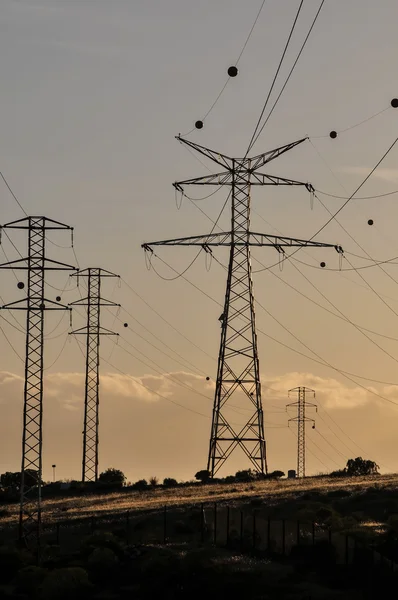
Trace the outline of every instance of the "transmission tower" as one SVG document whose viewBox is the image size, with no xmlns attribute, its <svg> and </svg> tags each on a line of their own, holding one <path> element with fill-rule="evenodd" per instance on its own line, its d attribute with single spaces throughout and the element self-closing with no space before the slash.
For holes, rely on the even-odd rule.
<svg viewBox="0 0 398 600">
<path fill-rule="evenodd" d="M 267 472 L 267 466 L 257 342 L 250 250 L 251 246 L 270 246 L 276 249 L 283 259 L 285 247 L 333 247 L 340 252 L 341 247 L 330 244 L 252 232 L 250 228 L 251 186 L 304 186 L 310 192 L 315 191 L 310 184 L 266 174 L 258 171 L 265 165 L 305 141 L 305 138 L 251 158 L 232 158 L 177 136 L 180 142 L 219 165 L 223 170 L 219 173 L 173 183 L 176 190 L 184 194 L 184 187 L 190 185 L 213 186 L 230 186 L 231 218 L 231 229 L 225 232 L 146 243 L 141 246 L 147 251 L 153 252 L 152 246 L 199 246 L 209 253 L 214 246 L 226 246 L 230 248 L 230 253 L 224 307 L 221 317 L 221 338 L 208 459 L 208 469 L 213 477 L 237 447 L 241 448 L 256 471 L 262 473 Z M 233 395 L 239 393 L 252 412 L 247 421 L 240 429 L 235 430 L 224 411 Z"/>
<path fill-rule="evenodd" d="M 297 437 L 298 441 L 297 454 L 297 477 L 301 478 L 305 476 L 306 457 L 305 454 L 306 449 L 305 440 L 305 427 L 307 422 L 311 422 L 314 429 L 315 427 L 315 423 L 314 419 L 306 417 L 306 408 L 314 408 L 317 413 L 317 407 L 315 404 L 306 402 L 306 397 L 309 393 L 315 399 L 315 391 L 305 387 L 297 387 L 289 390 L 289 395 L 293 393 L 297 394 L 297 401 L 293 403 L 288 404 L 287 407 L 293 407 L 297 408 L 297 417 L 289 419 L 289 422 L 297 422 Z"/>
<path fill-rule="evenodd" d="M 67 306 L 59 304 L 61 298 L 57 296 L 57 303 L 45 297 L 45 271 L 74 270 L 75 267 L 47 258 L 45 253 L 46 239 L 46 232 L 50 230 L 74 230 L 70 227 L 46 217 L 28 216 L 28 217 L 3 225 L 1 230 L 26 230 L 28 234 L 28 257 L 11 261 L 0 265 L 0 269 L 27 270 L 28 279 L 27 286 L 27 297 L 10 303 L 1 307 L 3 309 L 26 310 L 26 342 L 22 454 L 19 525 L 19 540 L 28 546 L 32 543 L 39 546 L 41 529 L 42 444 L 43 400 L 43 371 L 45 310 L 69 310 Z M 16 286 L 22 290 L 26 285 L 21 280 Z"/>
<path fill-rule="evenodd" d="M 84 406 L 83 445 L 82 472 L 82 481 L 97 481 L 98 477 L 99 419 L 99 375 L 100 359 L 99 354 L 100 336 L 105 335 L 118 335 L 118 334 L 102 327 L 100 323 L 101 306 L 110 306 L 119 307 L 120 305 L 105 299 L 101 298 L 101 279 L 106 278 L 112 278 L 120 276 L 100 268 L 89 268 L 75 272 L 72 276 L 87 278 L 88 296 L 71 303 L 69 306 L 87 306 L 87 325 L 70 333 L 74 335 L 86 335 L 85 401 Z"/>
</svg>

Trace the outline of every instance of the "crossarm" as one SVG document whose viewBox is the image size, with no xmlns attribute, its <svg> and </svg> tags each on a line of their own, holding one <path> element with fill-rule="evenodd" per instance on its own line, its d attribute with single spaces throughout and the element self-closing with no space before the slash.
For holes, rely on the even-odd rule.
<svg viewBox="0 0 398 600">
<path fill-rule="evenodd" d="M 173 183 L 173 185 L 178 191 L 183 191 L 184 186 L 189 185 L 232 185 L 233 181 L 232 174 L 228 171 L 197 177 Z M 250 174 L 250 185 L 273 185 L 302 186 L 306 187 L 308 191 L 313 192 L 314 190 L 313 186 L 309 183 L 261 173 L 255 172 Z M 247 171 L 238 169 L 235 173 L 235 181 L 245 180 L 249 179 L 249 175 Z"/>
<path fill-rule="evenodd" d="M 247 233 L 236 231 L 233 242 L 235 246 L 271 246 L 282 252 L 284 247 L 325 247 L 334 248 L 337 252 L 342 253 L 343 249 L 337 245 L 309 240 L 305 240 L 280 236 L 251 232 Z M 165 240 L 145 243 L 141 245 L 142 249 L 151 251 L 152 246 L 173 246 L 177 245 L 186 246 L 201 246 L 205 248 L 217 246 L 231 246 L 233 237 L 230 231 L 210 234 Z"/>
</svg>

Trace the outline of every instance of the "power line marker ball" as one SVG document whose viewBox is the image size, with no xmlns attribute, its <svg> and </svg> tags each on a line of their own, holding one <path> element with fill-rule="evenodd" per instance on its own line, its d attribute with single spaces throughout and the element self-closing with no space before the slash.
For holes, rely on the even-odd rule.
<svg viewBox="0 0 398 600">
<path fill-rule="evenodd" d="M 391 106 L 394 108 L 398 108 L 398 98 L 393 98 L 391 101 Z"/>
<path fill-rule="evenodd" d="M 61 301 L 61 297 L 59 296 L 57 296 L 56 299 L 57 302 L 60 302 Z"/>
<path fill-rule="evenodd" d="M 202 129 L 204 124 L 203 125 L 203 121 L 199 120 L 195 122 L 195 128 L 198 129 Z"/>
<path fill-rule="evenodd" d="M 207 376 L 206 379 L 206 381 L 209 381 L 210 379 L 211 378 Z"/>
<path fill-rule="evenodd" d="M 374 222 L 373 219 L 369 219 L 368 221 L 368 225 L 371 226 L 375 223 Z"/>
<path fill-rule="evenodd" d="M 23 282 L 18 282 L 17 284 L 17 288 L 20 289 L 24 289 L 25 285 Z"/>
<path fill-rule="evenodd" d="M 330 138 L 335 139 L 337 138 L 337 132 L 333 130 L 334 131 L 331 131 L 329 135 L 330 135 Z"/>
<path fill-rule="evenodd" d="M 128 327 L 128 323 L 124 323 L 124 327 L 127 328 Z"/>
<path fill-rule="evenodd" d="M 325 268 L 326 267 L 326 263 L 325 262 L 321 262 L 320 265 L 321 268 Z"/>
<path fill-rule="evenodd" d="M 238 73 L 238 70 L 236 66 L 230 66 L 227 71 L 229 76 L 232 77 L 236 77 Z"/>
</svg>

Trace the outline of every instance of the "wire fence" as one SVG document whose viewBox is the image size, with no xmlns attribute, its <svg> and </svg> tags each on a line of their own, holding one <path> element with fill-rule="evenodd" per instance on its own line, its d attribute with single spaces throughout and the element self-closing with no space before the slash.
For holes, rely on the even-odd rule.
<svg viewBox="0 0 398 600">
<path fill-rule="evenodd" d="M 142 512 L 130 511 L 78 519 L 70 517 L 59 521 L 42 522 L 41 545 L 57 545 L 62 553 L 69 553 L 79 549 L 83 540 L 94 533 L 111 532 L 130 545 L 164 544 L 209 545 L 224 547 L 243 552 L 255 552 L 269 556 L 311 560 L 316 561 L 321 552 L 324 560 L 330 559 L 334 564 L 346 565 L 363 564 L 368 566 L 381 564 L 386 566 L 394 572 L 398 572 L 398 564 L 384 555 L 373 546 L 357 539 L 354 535 L 335 530 L 319 523 L 288 519 L 274 519 L 266 515 L 262 510 L 244 509 L 212 503 L 179 508 L 165 506 L 161 509 Z M 0 530 L 0 541 L 9 542 L 17 539 L 17 529 L 14 525 Z"/>
</svg>

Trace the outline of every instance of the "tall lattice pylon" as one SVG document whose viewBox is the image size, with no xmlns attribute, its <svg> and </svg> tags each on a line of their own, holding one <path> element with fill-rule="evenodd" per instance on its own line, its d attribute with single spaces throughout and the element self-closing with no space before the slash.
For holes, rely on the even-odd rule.
<svg viewBox="0 0 398 600">
<path fill-rule="evenodd" d="M 153 252 L 153 247 L 163 245 L 200 246 L 208 252 L 215 246 L 229 246 L 230 252 L 224 307 L 221 317 L 221 338 L 208 459 L 208 469 L 213 477 L 237 447 L 241 448 L 256 471 L 262 473 L 267 472 L 267 466 L 256 330 L 254 300 L 250 251 L 250 246 L 272 246 L 283 257 L 286 247 L 332 247 L 342 252 L 339 246 L 317 242 L 252 232 L 250 228 L 251 186 L 269 186 L 273 185 L 304 186 L 310 193 L 314 190 L 310 184 L 266 174 L 259 171 L 263 166 L 305 141 L 305 138 L 251 158 L 232 158 L 177 136 L 179 141 L 222 167 L 222 172 L 173 183 L 176 190 L 183 193 L 186 185 L 217 186 L 230 186 L 231 216 L 231 229 L 225 232 L 145 243 L 141 246 L 147 251 Z M 235 430 L 225 413 L 232 395 L 238 395 L 243 409 L 243 402 L 251 411 L 250 416 L 240 429 Z"/>
<path fill-rule="evenodd" d="M 306 401 L 307 394 L 315 398 L 315 391 L 309 388 L 299 386 L 290 390 L 289 391 L 289 397 L 291 393 L 297 394 L 297 401 L 293 403 L 288 404 L 287 407 L 297 408 L 297 417 L 289 419 L 289 422 L 297 422 L 297 438 L 298 442 L 297 451 L 297 477 L 302 478 L 306 476 L 306 444 L 305 440 L 306 430 L 306 423 L 311 422 L 314 429 L 315 427 L 315 420 L 306 416 L 306 408 L 314 408 L 317 412 L 317 405 Z"/>
<path fill-rule="evenodd" d="M 44 315 L 47 310 L 68 310 L 68 308 L 45 297 L 45 271 L 75 270 L 75 267 L 47 258 L 45 253 L 46 239 L 46 232 L 50 230 L 73 230 L 69 226 L 41 216 L 28 216 L 28 217 L 3 225 L 2 230 L 26 230 L 28 234 L 28 256 L 0 265 L 0 269 L 28 270 L 27 297 L 0 307 L 3 309 L 26 310 L 26 342 L 22 454 L 19 525 L 19 539 L 28 546 L 40 543 L 41 523 L 42 450 L 43 392 L 44 328 L 45 322 Z M 23 289 L 25 285 L 22 281 L 18 283 L 18 289 Z"/>
<path fill-rule="evenodd" d="M 119 307 L 120 305 L 101 297 L 101 279 L 106 278 L 115 278 L 120 276 L 100 268 L 89 268 L 77 271 L 73 276 L 87 279 L 88 296 L 73 302 L 68 306 L 87 306 L 87 325 L 70 333 L 74 335 L 86 335 L 85 401 L 84 406 L 83 445 L 82 472 L 82 482 L 88 482 L 97 481 L 99 460 L 99 376 L 100 358 L 99 353 L 100 339 L 101 335 L 118 335 L 118 334 L 102 327 L 100 319 L 102 306 L 108 306 Z"/>
</svg>

